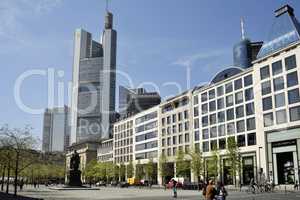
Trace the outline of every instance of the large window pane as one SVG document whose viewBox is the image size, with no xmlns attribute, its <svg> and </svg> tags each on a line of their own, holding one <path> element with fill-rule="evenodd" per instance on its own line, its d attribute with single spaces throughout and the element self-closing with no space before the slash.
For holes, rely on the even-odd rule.
<svg viewBox="0 0 300 200">
<path fill-rule="evenodd" d="M 224 93 L 224 87 L 223 86 L 219 86 L 217 89 L 217 96 L 222 96 Z"/>
<path fill-rule="evenodd" d="M 247 117 L 249 115 L 251 115 L 255 113 L 255 109 L 253 101 L 252 103 L 250 103 L 246 104 L 246 113 Z"/>
<path fill-rule="evenodd" d="M 209 99 L 211 99 L 215 98 L 215 89 L 213 89 L 209 91 Z"/>
<path fill-rule="evenodd" d="M 233 91 L 233 88 L 232 83 L 228 83 L 225 85 L 225 89 L 226 93 L 229 93 Z"/>
<path fill-rule="evenodd" d="M 236 123 L 237 129 L 237 133 L 240 133 L 245 131 L 245 124 L 244 120 L 241 120 Z"/>
<path fill-rule="evenodd" d="M 224 98 L 221 98 L 217 100 L 217 105 L 218 109 L 223 109 L 224 107 Z"/>
<path fill-rule="evenodd" d="M 210 117 L 210 125 L 217 123 L 216 122 L 216 114 L 212 114 L 208 117 Z"/>
<path fill-rule="evenodd" d="M 235 133 L 235 123 L 233 122 L 229 123 L 227 125 L 227 135 L 231 135 Z"/>
<path fill-rule="evenodd" d="M 202 125 L 203 127 L 208 126 L 208 116 L 204 116 L 203 118 L 202 116 Z"/>
<path fill-rule="evenodd" d="M 202 143 L 203 147 L 202 145 L 203 152 L 209 152 L 209 142 L 207 141 Z"/>
<path fill-rule="evenodd" d="M 237 92 L 235 95 L 235 104 L 238 104 L 243 102 L 243 91 L 239 91 L 241 92 Z"/>
<path fill-rule="evenodd" d="M 297 103 L 300 102 L 300 100 L 299 89 L 298 88 L 288 91 L 288 98 L 289 104 Z"/>
<path fill-rule="evenodd" d="M 207 101 L 208 97 L 207 96 L 207 92 L 203 93 L 201 95 L 201 101 L 203 102 Z"/>
<path fill-rule="evenodd" d="M 298 80 L 297 71 L 287 74 L 287 87 L 291 87 L 297 85 L 298 85 Z"/>
<path fill-rule="evenodd" d="M 249 76 L 245 76 L 244 79 L 244 87 L 251 85 L 252 85 L 253 81 L 252 75 L 247 75 Z"/>
<path fill-rule="evenodd" d="M 202 138 L 205 139 L 209 139 L 209 133 L 208 129 L 203 129 L 202 134 Z"/>
<path fill-rule="evenodd" d="M 225 134 L 225 125 L 223 124 L 221 125 L 219 125 L 218 128 L 218 136 L 221 137 L 219 136 L 224 136 Z"/>
<path fill-rule="evenodd" d="M 298 106 L 290 108 L 290 121 L 295 121 L 300 120 L 300 106 Z"/>
<path fill-rule="evenodd" d="M 219 139 L 219 149 L 222 149 L 220 150 L 225 149 L 226 149 L 226 140 L 224 137 L 223 139 Z"/>
<path fill-rule="evenodd" d="M 204 104 L 202 104 L 201 109 L 202 114 L 206 114 L 208 111 L 208 104 L 206 103 Z"/>
<path fill-rule="evenodd" d="M 253 89 L 254 88 L 249 88 L 245 90 L 245 101 L 248 101 L 253 99 L 254 98 Z"/>
<path fill-rule="evenodd" d="M 287 121 L 286 114 L 286 110 L 285 109 L 283 110 L 276 111 L 276 123 L 279 124 L 286 123 Z"/>
<path fill-rule="evenodd" d="M 269 67 L 270 66 L 265 66 L 260 69 L 260 74 L 261 80 L 262 80 L 269 77 L 270 76 Z"/>
<path fill-rule="evenodd" d="M 194 133 L 195 141 L 199 141 L 200 138 L 199 131 L 195 131 Z"/>
<path fill-rule="evenodd" d="M 210 101 L 209 104 L 209 111 L 211 112 L 216 110 L 216 101 Z"/>
<path fill-rule="evenodd" d="M 256 145 L 256 134 L 255 133 L 251 133 L 247 135 L 248 146 Z"/>
<path fill-rule="evenodd" d="M 256 127 L 255 122 L 255 118 L 250 118 L 248 119 L 247 120 L 247 130 L 249 131 L 250 130 L 254 130 Z"/>
<path fill-rule="evenodd" d="M 285 93 L 278 93 L 280 94 L 276 94 L 275 97 L 275 106 L 276 108 L 280 107 L 285 106 Z"/>
<path fill-rule="evenodd" d="M 217 137 L 217 128 L 216 127 L 212 127 L 210 130 L 210 137 L 213 138 Z"/>
<path fill-rule="evenodd" d="M 237 138 L 237 143 L 238 147 L 242 147 L 246 145 L 245 136 L 246 135 L 238 135 Z"/>
<path fill-rule="evenodd" d="M 272 107 L 272 97 L 265 97 L 267 98 L 263 98 L 263 111 L 269 110 L 272 109 L 273 105 Z"/>
<path fill-rule="evenodd" d="M 218 113 L 218 123 L 226 121 L 225 120 L 225 112 L 223 111 L 219 112 Z"/>
<path fill-rule="evenodd" d="M 272 72 L 273 76 L 281 73 L 282 71 L 282 64 L 281 60 L 279 61 L 278 61 L 274 63 L 272 63 Z"/>
<path fill-rule="evenodd" d="M 239 118 L 244 116 L 244 106 L 242 105 L 237 107 L 236 108 L 236 118 Z"/>
<path fill-rule="evenodd" d="M 230 110 L 229 108 L 226 112 L 227 117 L 227 121 L 234 119 L 234 110 L 232 107 Z"/>
<path fill-rule="evenodd" d="M 290 57 L 285 58 L 285 66 L 286 70 L 290 70 L 291 69 L 296 68 L 296 59 L 295 55 L 291 55 L 293 56 L 288 56 Z"/>
<path fill-rule="evenodd" d="M 271 82 L 269 81 L 267 81 L 261 84 L 261 90 L 262 88 L 261 92 L 263 96 L 264 95 L 271 93 Z"/>
<path fill-rule="evenodd" d="M 234 81 L 234 89 L 237 90 L 241 88 L 242 88 L 242 79 L 238 79 Z"/>
<path fill-rule="evenodd" d="M 273 125 L 274 121 L 273 117 L 273 113 L 266 113 L 268 114 L 264 114 L 264 127 L 268 127 Z"/>
<path fill-rule="evenodd" d="M 230 96 L 226 96 L 226 107 L 229 107 L 233 105 L 233 95 L 228 95 Z"/>
<path fill-rule="evenodd" d="M 284 89 L 284 81 L 283 77 L 277 77 L 279 78 L 275 78 L 273 81 L 273 83 L 274 91 L 278 91 L 279 90 Z"/>
</svg>

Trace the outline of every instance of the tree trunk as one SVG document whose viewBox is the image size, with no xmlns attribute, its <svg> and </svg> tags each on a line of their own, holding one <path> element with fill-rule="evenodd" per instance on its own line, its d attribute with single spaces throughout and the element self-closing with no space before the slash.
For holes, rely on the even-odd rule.
<svg viewBox="0 0 300 200">
<path fill-rule="evenodd" d="M 14 194 L 16 197 L 17 193 L 18 179 L 18 174 L 19 160 L 19 153 L 18 151 L 16 157 L 15 170 L 14 185 Z"/>
<path fill-rule="evenodd" d="M 9 184 L 10 180 L 10 158 L 8 161 L 7 176 L 7 181 L 6 190 L 6 194 L 10 193 L 9 192 L 9 186 L 10 182 Z"/>
<path fill-rule="evenodd" d="M 6 167 L 4 164 L 3 168 L 2 175 L 1 187 L 1 191 L 5 190 L 4 189 L 4 183 L 5 175 Z"/>
</svg>

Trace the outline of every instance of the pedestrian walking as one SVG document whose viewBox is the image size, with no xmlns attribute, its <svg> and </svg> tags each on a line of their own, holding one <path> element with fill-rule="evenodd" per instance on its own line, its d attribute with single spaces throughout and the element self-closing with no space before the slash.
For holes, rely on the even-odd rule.
<svg viewBox="0 0 300 200">
<path fill-rule="evenodd" d="M 214 200 L 216 195 L 216 190 L 214 186 L 214 182 L 211 180 L 210 180 L 208 185 L 206 189 L 206 200 Z"/>
<path fill-rule="evenodd" d="M 228 193 L 223 183 L 219 182 L 218 181 L 217 188 L 217 200 L 226 200 L 226 195 L 227 197 Z"/>
<path fill-rule="evenodd" d="M 298 181 L 296 181 L 294 186 L 294 190 L 298 190 L 297 191 L 299 190 L 299 185 Z"/>
<path fill-rule="evenodd" d="M 177 181 L 173 179 L 172 184 L 173 182 L 173 197 L 176 198 L 177 198 L 177 188 L 178 184 L 177 186 Z"/>
</svg>

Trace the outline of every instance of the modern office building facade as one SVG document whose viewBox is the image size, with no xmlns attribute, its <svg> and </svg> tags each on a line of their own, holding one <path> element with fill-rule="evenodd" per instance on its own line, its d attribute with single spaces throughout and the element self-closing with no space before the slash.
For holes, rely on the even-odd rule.
<svg viewBox="0 0 300 200">
<path fill-rule="evenodd" d="M 105 17 L 105 27 L 102 36 L 102 41 L 100 43 L 92 39 L 92 34 L 81 29 L 76 30 L 75 34 L 74 47 L 72 98 L 71 110 L 72 116 L 71 144 L 78 142 L 97 139 L 109 138 L 111 135 L 111 123 L 113 122 L 115 107 L 116 61 L 116 46 L 117 34 L 113 27 L 113 15 L 108 11 Z"/>
<path fill-rule="evenodd" d="M 66 151 L 66 150 L 69 145 L 70 129 L 70 112 L 69 108 L 67 106 L 63 107 L 59 107 L 51 109 L 46 109 L 44 113 L 43 128 L 43 135 L 42 150 L 45 152 L 61 152 Z"/>
<path fill-rule="evenodd" d="M 119 86 L 119 112 L 122 118 L 123 117 L 127 117 L 148 109 L 161 103 L 161 99 L 160 95 L 156 92 L 147 92 L 144 88 L 130 89 L 127 88 L 123 86 Z"/>
</svg>

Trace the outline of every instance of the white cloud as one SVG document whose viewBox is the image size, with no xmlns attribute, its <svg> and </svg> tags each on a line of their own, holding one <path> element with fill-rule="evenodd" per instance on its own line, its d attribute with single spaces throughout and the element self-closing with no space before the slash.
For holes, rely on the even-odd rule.
<svg viewBox="0 0 300 200">
<path fill-rule="evenodd" d="M 62 0 L 1 0 L 0 3 L 0 41 L 14 40 L 14 41 L 22 44 L 26 43 L 26 37 L 29 33 L 25 31 L 26 29 L 22 23 L 23 18 L 35 16 L 41 14 L 51 11 L 62 4 Z"/>
<path fill-rule="evenodd" d="M 187 56 L 182 57 L 178 59 L 174 62 L 173 61 L 172 65 L 178 65 L 186 67 L 191 67 L 196 62 L 200 60 L 205 59 L 211 58 L 218 57 L 225 54 L 227 52 L 224 50 L 216 50 L 214 51 L 202 52 L 194 54 Z"/>
</svg>

